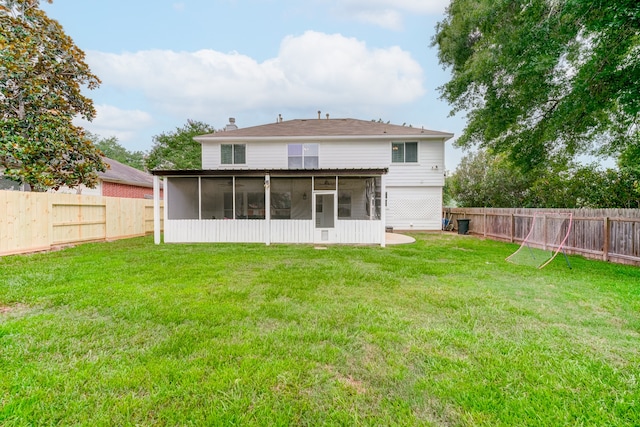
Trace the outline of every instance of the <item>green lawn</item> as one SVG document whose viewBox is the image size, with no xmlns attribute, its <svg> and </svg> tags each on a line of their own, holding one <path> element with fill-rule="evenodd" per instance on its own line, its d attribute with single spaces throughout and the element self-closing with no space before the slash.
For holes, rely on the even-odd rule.
<svg viewBox="0 0 640 427">
<path fill-rule="evenodd" d="M 640 269 L 571 257 L 572 271 L 560 256 L 543 271 L 503 261 L 518 246 L 452 234 L 417 235 L 417 243 L 386 248 L 334 246 L 321 251 L 310 246 L 265 245 L 153 245 L 152 237 L 85 245 L 51 253 L 0 258 L 0 426 L 52 425 L 309 425 L 560 426 L 640 426 Z"/>
</svg>

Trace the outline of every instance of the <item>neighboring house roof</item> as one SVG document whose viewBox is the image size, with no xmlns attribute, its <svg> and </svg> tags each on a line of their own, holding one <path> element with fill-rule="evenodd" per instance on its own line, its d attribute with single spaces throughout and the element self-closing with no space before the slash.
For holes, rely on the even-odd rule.
<svg viewBox="0 0 640 427">
<path fill-rule="evenodd" d="M 118 183 L 136 186 L 153 188 L 153 176 L 147 172 L 141 171 L 130 166 L 121 163 L 115 160 L 103 156 L 103 161 L 110 166 L 105 172 L 99 172 L 99 178 L 104 181 L 109 182 Z"/>
<path fill-rule="evenodd" d="M 244 128 L 220 131 L 215 133 L 198 136 L 193 139 L 202 142 L 216 140 L 247 138 L 307 138 L 321 137 L 329 138 L 338 137 L 350 139 L 356 139 L 364 137 L 384 138 L 397 137 L 443 138 L 447 140 L 453 137 L 452 133 L 441 132 L 408 126 L 403 126 L 373 121 L 360 120 L 347 118 L 338 118 L 334 119 L 298 119 Z"/>
</svg>

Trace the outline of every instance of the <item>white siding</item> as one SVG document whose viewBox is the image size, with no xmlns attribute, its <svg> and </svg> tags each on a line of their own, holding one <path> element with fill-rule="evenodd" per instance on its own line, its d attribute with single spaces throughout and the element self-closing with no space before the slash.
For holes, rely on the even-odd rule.
<svg viewBox="0 0 640 427">
<path fill-rule="evenodd" d="M 441 230 L 442 202 L 442 187 L 395 187 L 387 186 L 386 190 L 387 196 L 387 208 L 386 225 L 391 226 L 399 230 Z"/>
<path fill-rule="evenodd" d="M 319 150 L 319 162 L 320 168 L 341 168 L 345 169 L 358 168 L 382 168 L 389 166 L 391 153 L 390 143 L 386 141 L 360 141 L 356 142 L 352 141 L 346 142 L 333 141 L 320 143 Z"/>
<path fill-rule="evenodd" d="M 411 137 L 404 141 L 388 140 L 338 141 L 316 141 L 319 145 L 319 168 L 355 169 L 364 168 L 389 168 L 389 185 L 419 185 L 440 186 L 444 185 L 444 142 L 440 140 L 418 141 L 418 163 L 391 163 L 391 142 L 411 142 Z M 265 142 L 246 142 L 246 165 L 220 165 L 220 142 L 202 142 L 202 169 L 209 169 L 227 168 L 232 169 L 284 169 L 288 168 L 287 145 L 294 141 L 269 141 Z M 317 143 L 305 139 L 304 143 Z"/>
<path fill-rule="evenodd" d="M 311 141 L 305 140 L 304 143 L 319 143 L 319 168 L 342 168 L 346 169 L 359 168 L 380 168 L 389 167 L 391 162 L 391 141 L 377 140 L 351 141 Z M 284 169 L 288 168 L 287 145 L 293 141 L 246 142 L 246 165 L 220 165 L 220 143 L 208 142 L 202 143 L 202 153 L 203 169 L 216 169 L 220 168 L 241 169 Z M 420 142 L 419 154 L 420 158 L 419 165 L 423 168 L 428 167 L 431 171 L 431 167 L 437 164 L 442 168 L 444 163 L 442 141 Z"/>
<path fill-rule="evenodd" d="M 221 165 L 221 152 L 220 143 L 206 142 L 202 144 L 202 169 L 286 169 L 288 166 L 287 151 L 287 147 L 286 143 L 278 142 L 246 142 L 246 164 L 242 165 L 238 164 Z"/>
<path fill-rule="evenodd" d="M 388 186 L 444 186 L 444 143 L 441 141 L 423 141 L 418 144 L 418 163 L 390 163 L 389 170 L 387 181 Z"/>
</svg>

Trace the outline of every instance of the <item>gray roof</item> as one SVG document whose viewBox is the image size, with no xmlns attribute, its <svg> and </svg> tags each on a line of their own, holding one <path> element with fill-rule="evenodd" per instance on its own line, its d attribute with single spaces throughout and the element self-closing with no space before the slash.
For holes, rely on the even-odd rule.
<svg viewBox="0 0 640 427">
<path fill-rule="evenodd" d="M 453 137 L 451 133 L 442 132 L 407 126 L 396 125 L 378 122 L 346 118 L 336 118 L 334 119 L 298 119 L 232 130 L 226 130 L 196 137 L 195 140 L 203 140 L 231 138 L 307 137 L 386 137 L 390 136 L 397 137 L 403 136 L 424 137 L 440 137 L 446 139 Z"/>
<path fill-rule="evenodd" d="M 110 166 L 105 172 L 99 172 L 99 178 L 104 181 L 153 188 L 153 176 L 147 172 L 141 171 L 112 159 L 106 157 L 102 157 L 104 162 Z"/>
</svg>

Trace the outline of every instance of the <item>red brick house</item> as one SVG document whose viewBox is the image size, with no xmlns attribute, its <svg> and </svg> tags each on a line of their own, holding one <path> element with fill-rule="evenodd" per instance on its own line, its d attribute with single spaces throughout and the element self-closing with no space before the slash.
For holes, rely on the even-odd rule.
<svg viewBox="0 0 640 427">
<path fill-rule="evenodd" d="M 142 198 L 153 199 L 153 176 L 147 173 L 121 163 L 115 160 L 104 157 L 103 159 L 109 166 L 106 172 L 99 173 L 99 183 L 96 189 L 83 189 L 83 194 L 93 194 L 93 191 L 99 191 L 98 195 L 113 197 Z"/>
<path fill-rule="evenodd" d="M 109 158 L 103 156 L 103 161 L 110 166 L 105 172 L 98 173 L 99 177 L 98 184 L 95 188 L 88 188 L 83 185 L 78 188 L 71 189 L 64 187 L 56 191 L 62 193 L 69 193 L 96 196 L 103 196 L 129 198 L 138 198 L 153 199 L 153 176 L 149 174 Z M 162 189 L 160 194 L 162 197 Z"/>
<path fill-rule="evenodd" d="M 109 158 L 103 157 L 104 162 L 110 166 L 106 172 L 100 172 L 98 185 L 94 188 L 88 188 L 83 185 L 76 189 L 72 189 L 64 187 L 58 190 L 59 193 L 68 193 L 98 196 L 120 197 L 127 198 L 138 198 L 153 199 L 153 176 L 149 174 Z M 29 184 L 22 184 L 3 178 L 0 170 L 0 190 L 29 191 Z M 162 189 L 160 194 L 162 197 Z"/>
</svg>

